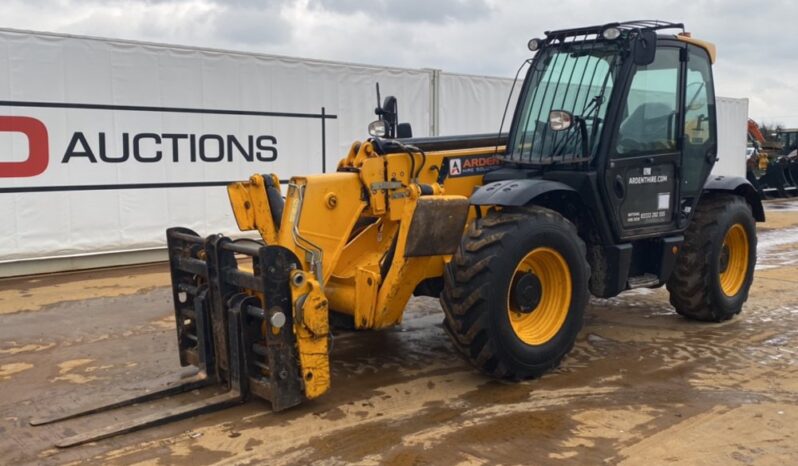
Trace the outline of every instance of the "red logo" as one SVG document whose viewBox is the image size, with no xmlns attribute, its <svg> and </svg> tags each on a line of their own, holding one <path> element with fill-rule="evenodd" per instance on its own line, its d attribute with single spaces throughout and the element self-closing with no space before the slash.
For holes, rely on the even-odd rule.
<svg viewBox="0 0 798 466">
<path fill-rule="evenodd" d="M 49 149 L 47 129 L 41 121 L 35 118 L 18 116 L 0 116 L 0 132 L 16 132 L 24 134 L 28 140 L 29 153 L 27 160 L 16 162 L 0 162 L 0 178 L 25 177 L 30 177 L 38 175 L 45 171 L 49 162 Z"/>
</svg>

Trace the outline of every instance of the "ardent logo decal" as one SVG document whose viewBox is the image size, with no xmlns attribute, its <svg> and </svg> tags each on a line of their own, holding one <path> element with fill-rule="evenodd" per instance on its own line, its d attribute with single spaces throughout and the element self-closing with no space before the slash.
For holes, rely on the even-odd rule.
<svg viewBox="0 0 798 466">
<path fill-rule="evenodd" d="M 466 156 L 451 158 L 448 159 L 448 176 L 451 177 L 477 176 L 496 169 L 501 166 L 501 160 L 493 155 L 474 155 L 472 156 Z"/>
<path fill-rule="evenodd" d="M 0 132 L 23 133 L 28 139 L 28 158 L 22 161 L 4 162 L 0 160 L 0 178 L 16 178 L 37 176 L 45 171 L 49 163 L 49 152 L 48 133 L 44 124 L 39 120 L 31 117 L 19 116 L 0 116 Z"/>
<path fill-rule="evenodd" d="M 460 159 L 452 159 L 451 161 L 450 159 L 449 175 L 452 176 L 457 176 L 461 174 L 461 164 Z"/>
</svg>

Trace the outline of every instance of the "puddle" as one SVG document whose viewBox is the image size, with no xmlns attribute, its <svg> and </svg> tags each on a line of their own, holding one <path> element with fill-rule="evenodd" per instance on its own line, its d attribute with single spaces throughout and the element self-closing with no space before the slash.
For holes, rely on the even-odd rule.
<svg viewBox="0 0 798 466">
<path fill-rule="evenodd" d="M 757 254 L 757 270 L 763 270 L 793 265 L 798 264 L 798 247 L 794 247 L 798 242 L 798 227 L 785 229 L 768 231 L 758 233 Z"/>
<path fill-rule="evenodd" d="M 798 212 L 798 201 L 791 200 L 789 201 L 773 201 L 765 203 L 765 207 L 766 211 L 792 212 Z"/>
</svg>

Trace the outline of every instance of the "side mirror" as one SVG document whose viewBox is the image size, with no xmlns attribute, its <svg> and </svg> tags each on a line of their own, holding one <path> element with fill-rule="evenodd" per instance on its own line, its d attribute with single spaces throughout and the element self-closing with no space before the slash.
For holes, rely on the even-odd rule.
<svg viewBox="0 0 798 466">
<path fill-rule="evenodd" d="M 549 126 L 551 130 L 556 132 L 563 131 L 568 129 L 572 127 L 573 121 L 573 116 L 570 112 L 562 110 L 552 110 L 549 115 Z"/>
<path fill-rule="evenodd" d="M 643 31 L 639 31 L 632 47 L 632 54 L 634 63 L 639 66 L 645 66 L 654 62 L 657 44 L 657 35 L 655 31 L 649 30 L 645 30 Z"/>
<path fill-rule="evenodd" d="M 381 120 L 385 121 L 386 132 L 385 136 L 392 138 L 396 138 L 396 127 L 398 123 L 398 105 L 396 97 L 392 96 L 387 96 L 384 100 L 381 106 L 375 109 L 375 114 L 379 116 Z"/>
<path fill-rule="evenodd" d="M 380 104 L 380 96 L 379 83 L 376 84 L 377 100 L 377 105 L 375 112 L 379 119 L 369 124 L 368 131 L 370 136 L 375 137 L 392 139 L 397 138 L 412 138 L 412 129 L 410 123 L 399 123 L 398 114 L 398 102 L 396 97 L 392 96 L 387 97 Z"/>
</svg>

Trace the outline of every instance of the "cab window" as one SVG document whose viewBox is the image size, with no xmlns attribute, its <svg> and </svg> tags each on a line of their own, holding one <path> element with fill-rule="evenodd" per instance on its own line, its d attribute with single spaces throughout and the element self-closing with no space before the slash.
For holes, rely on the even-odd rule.
<svg viewBox="0 0 798 466">
<path fill-rule="evenodd" d="M 677 150 L 677 130 L 679 70 L 680 66 L 679 49 L 670 47 L 663 47 L 657 51 L 654 63 L 636 68 L 623 110 L 623 117 L 619 126 L 615 150 L 616 156 L 623 157 L 660 153 L 673 152 Z"/>
</svg>

